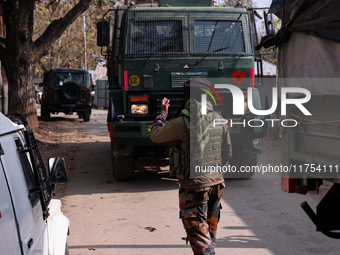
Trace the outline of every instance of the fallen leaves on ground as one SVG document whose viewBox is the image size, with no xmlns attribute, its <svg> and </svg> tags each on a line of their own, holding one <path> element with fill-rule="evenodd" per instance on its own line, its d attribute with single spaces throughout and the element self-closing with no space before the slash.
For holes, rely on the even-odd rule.
<svg viewBox="0 0 340 255">
<path fill-rule="evenodd" d="M 151 232 L 155 231 L 157 229 L 153 227 L 146 227 L 143 229 L 146 229 L 150 231 Z"/>
</svg>

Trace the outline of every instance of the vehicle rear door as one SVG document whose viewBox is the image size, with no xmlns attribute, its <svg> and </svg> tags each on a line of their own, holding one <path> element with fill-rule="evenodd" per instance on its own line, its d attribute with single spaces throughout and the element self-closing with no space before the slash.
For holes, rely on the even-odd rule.
<svg viewBox="0 0 340 255">
<path fill-rule="evenodd" d="M 25 151 L 24 140 L 20 134 L 21 133 L 15 133 L 1 137 L 1 143 L 3 154 L 1 157 L 1 164 L 5 174 L 9 193 L 13 205 L 12 209 L 17 223 L 19 235 L 22 245 L 22 251 L 24 255 L 39 254 L 48 254 L 48 246 L 47 229 L 46 224 L 43 218 L 42 208 L 40 198 L 39 185 L 34 179 L 33 170 L 31 160 L 27 151 Z M 18 254 L 16 253 L 8 253 L 11 254 Z"/>
<path fill-rule="evenodd" d="M 0 149 L 0 240 L 1 254 L 6 255 L 18 254 L 22 254 L 21 251 L 19 236 L 18 231 L 16 227 L 16 217 L 13 209 L 12 198 L 8 188 L 7 179 L 5 173 L 3 169 L 2 159 L 3 155 L 1 148 Z"/>
</svg>

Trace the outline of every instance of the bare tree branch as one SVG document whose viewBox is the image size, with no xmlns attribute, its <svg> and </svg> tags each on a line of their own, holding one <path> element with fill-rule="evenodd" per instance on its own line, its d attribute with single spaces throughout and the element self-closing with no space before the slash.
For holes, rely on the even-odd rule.
<svg viewBox="0 0 340 255">
<path fill-rule="evenodd" d="M 92 0 L 80 0 L 77 5 L 75 5 L 64 17 L 55 20 L 51 22 L 44 32 L 34 43 L 33 48 L 34 54 L 36 59 L 40 59 L 48 50 L 54 41 L 59 38 L 69 25 L 73 23 L 85 10 L 87 10 Z"/>
<path fill-rule="evenodd" d="M 44 72 L 48 71 L 48 68 L 40 61 L 42 60 L 39 60 L 39 64 L 41 67 L 43 71 Z"/>
</svg>

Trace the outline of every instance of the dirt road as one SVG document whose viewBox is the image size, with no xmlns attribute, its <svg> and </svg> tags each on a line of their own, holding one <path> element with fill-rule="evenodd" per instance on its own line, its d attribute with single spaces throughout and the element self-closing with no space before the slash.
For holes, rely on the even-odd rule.
<svg viewBox="0 0 340 255">
<path fill-rule="evenodd" d="M 187 255 L 192 254 L 190 247 L 181 238 L 185 236 L 181 222 L 178 218 L 177 183 L 166 174 L 167 162 L 154 160 L 159 167 L 154 168 L 140 169 L 134 181 L 118 183 L 113 180 L 110 168 L 110 144 L 106 126 L 106 110 L 94 110 L 90 123 L 84 123 L 75 117 L 59 115 L 50 122 L 41 124 L 42 129 L 40 137 L 44 137 L 48 134 L 53 138 L 51 142 L 42 143 L 42 150 L 47 149 L 48 153 L 57 152 L 67 159 L 70 181 L 65 187 L 59 186 L 58 196 L 62 196 L 65 215 L 71 220 L 70 235 L 68 239 L 70 255 L 102 254 L 109 255 L 129 254 L 146 255 L 155 254 L 159 255 L 176 254 Z M 222 203 L 223 208 L 218 233 L 217 254 L 340 254 L 340 244 L 338 240 L 330 239 L 315 231 L 315 227 L 300 208 L 299 204 L 306 199 L 314 209 L 321 197 L 312 192 L 306 196 L 285 193 L 280 190 L 280 176 L 267 177 L 259 174 L 249 180 L 228 180 Z M 263 153 L 260 158 L 260 164 L 280 164 L 279 140 L 273 140 L 270 134 L 262 142 Z M 321 193 L 328 189 L 329 185 L 322 188 Z"/>
</svg>

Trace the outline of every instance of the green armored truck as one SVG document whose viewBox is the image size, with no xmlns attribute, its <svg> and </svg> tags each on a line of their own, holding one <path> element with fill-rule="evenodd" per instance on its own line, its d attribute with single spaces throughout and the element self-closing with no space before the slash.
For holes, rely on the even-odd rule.
<svg viewBox="0 0 340 255">
<path fill-rule="evenodd" d="M 185 103 L 183 87 L 185 81 L 198 77 L 206 78 L 211 81 L 211 87 L 207 91 L 215 101 L 216 108 L 226 120 L 233 120 L 235 125 L 229 126 L 233 145 L 233 157 L 231 163 L 236 166 L 257 164 L 259 150 L 257 146 L 258 138 L 264 137 L 266 130 L 265 120 L 255 123 L 265 117 L 256 116 L 248 110 L 248 87 L 252 92 L 252 104 L 256 109 L 261 109 L 259 90 L 254 87 L 254 66 L 260 58 L 254 51 L 256 32 L 254 28 L 254 14 L 241 5 L 230 7 L 211 6 L 211 1 L 162 1 L 158 4 L 131 5 L 113 9 L 109 21 L 103 20 L 97 24 L 98 38 L 98 46 L 102 46 L 102 53 L 107 56 L 110 96 L 110 104 L 108 114 L 108 123 L 112 145 L 113 176 L 118 181 L 127 180 L 133 177 L 135 170 L 135 158 L 142 154 L 145 155 L 149 152 L 161 152 L 162 148 L 151 141 L 149 135 L 153 120 L 159 114 L 161 101 L 166 96 L 171 102 L 168 119 L 175 118 Z M 233 114 L 233 94 L 230 90 L 217 88 L 214 84 L 230 84 L 242 92 L 242 107 L 245 113 L 237 116 Z M 244 173 L 243 176 L 251 177 L 252 173 Z"/>
</svg>

